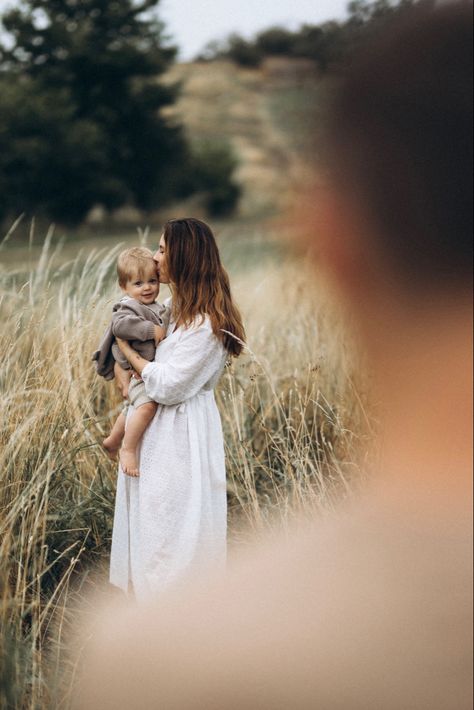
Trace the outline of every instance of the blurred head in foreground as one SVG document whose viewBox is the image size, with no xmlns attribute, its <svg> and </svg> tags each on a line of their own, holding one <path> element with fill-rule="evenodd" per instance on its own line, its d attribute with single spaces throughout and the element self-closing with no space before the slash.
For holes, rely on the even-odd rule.
<svg viewBox="0 0 474 710">
<path fill-rule="evenodd" d="M 339 210 L 326 237 L 325 249 L 329 266 L 337 273 L 339 286 L 349 293 L 357 281 L 356 292 L 361 299 L 382 298 L 384 305 L 390 301 L 408 311 L 460 300 L 471 292 L 472 283 L 472 3 L 446 2 L 427 9 L 424 3 L 406 13 L 392 30 L 384 33 L 351 63 L 335 100 L 328 125 L 329 159 Z M 356 298 L 354 311 L 360 306 Z"/>
<path fill-rule="evenodd" d="M 381 418 L 385 450 L 374 490 L 343 513 L 268 539 L 232 566 L 223 582 L 202 581 L 143 610 L 105 613 L 94 633 L 80 695 L 79 708 L 236 708 L 352 710 L 395 710 L 411 707 L 421 710 L 469 710 L 472 706 L 472 546 L 470 516 L 471 426 L 471 267 L 472 105 L 471 100 L 472 10 L 468 3 L 448 3 L 408 11 L 402 23 L 387 31 L 350 67 L 332 110 L 330 138 L 335 183 L 326 200 L 316 230 L 321 260 L 342 292 L 368 350 L 379 396 L 386 408 Z"/>
<path fill-rule="evenodd" d="M 320 259 L 341 294 L 370 357 L 376 393 L 385 410 L 382 417 L 385 441 L 384 474 L 405 487 L 402 471 L 406 468 L 415 486 L 422 469 L 430 470 L 434 481 L 437 477 L 437 461 L 450 451 L 453 466 L 444 471 L 443 495 L 455 500 L 462 467 L 457 465 L 471 448 L 471 392 L 472 234 L 472 58 L 472 6 L 471 2 L 422 3 L 403 14 L 398 23 L 380 35 L 350 64 L 334 101 L 327 130 L 327 154 L 332 186 L 320 201 L 315 230 Z M 453 433 L 446 433 L 454 421 Z"/>
</svg>

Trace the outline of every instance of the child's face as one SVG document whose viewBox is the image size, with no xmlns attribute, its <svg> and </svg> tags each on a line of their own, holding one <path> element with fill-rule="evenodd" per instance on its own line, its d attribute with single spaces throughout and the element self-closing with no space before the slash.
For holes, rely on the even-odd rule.
<svg viewBox="0 0 474 710">
<path fill-rule="evenodd" d="M 143 304 L 148 305 L 154 302 L 159 292 L 159 282 L 154 263 L 140 276 L 136 275 L 127 281 L 125 285 L 121 288 L 127 295 Z"/>
</svg>

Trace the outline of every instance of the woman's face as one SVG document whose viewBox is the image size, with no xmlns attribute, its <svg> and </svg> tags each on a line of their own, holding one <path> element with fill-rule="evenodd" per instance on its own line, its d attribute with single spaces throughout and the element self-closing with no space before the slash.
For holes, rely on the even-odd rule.
<svg viewBox="0 0 474 710">
<path fill-rule="evenodd" d="M 156 263 L 157 267 L 157 272 L 160 282 L 165 284 L 169 283 L 169 279 L 167 271 L 166 258 L 166 247 L 164 237 L 162 234 L 160 241 L 158 249 L 153 257 Z"/>
</svg>

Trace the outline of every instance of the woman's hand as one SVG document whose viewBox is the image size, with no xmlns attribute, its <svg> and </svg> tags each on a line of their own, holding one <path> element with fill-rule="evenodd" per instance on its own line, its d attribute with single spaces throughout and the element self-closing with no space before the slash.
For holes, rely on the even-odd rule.
<svg viewBox="0 0 474 710">
<path fill-rule="evenodd" d="M 132 368 L 136 372 L 141 375 L 142 371 L 149 361 L 144 358 L 135 350 L 131 347 L 128 341 L 116 337 L 116 342 L 119 348 L 127 360 L 130 364 Z"/>
</svg>

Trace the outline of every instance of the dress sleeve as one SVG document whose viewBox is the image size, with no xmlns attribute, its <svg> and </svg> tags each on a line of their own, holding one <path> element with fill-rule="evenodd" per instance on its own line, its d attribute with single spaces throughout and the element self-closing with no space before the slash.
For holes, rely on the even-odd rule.
<svg viewBox="0 0 474 710">
<path fill-rule="evenodd" d="M 173 351 L 173 357 L 169 362 L 163 363 L 152 362 L 146 365 L 141 374 L 148 396 L 158 403 L 166 405 L 173 405 L 178 404 L 196 395 L 218 370 L 221 365 L 223 354 L 223 346 L 216 337 L 207 323 L 197 326 L 192 326 L 184 330 L 180 340 Z"/>
</svg>

